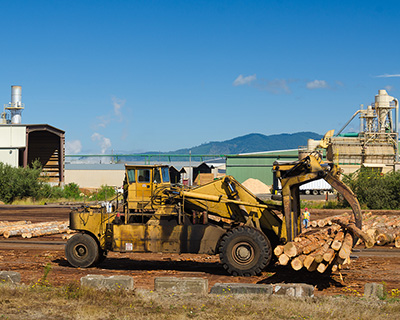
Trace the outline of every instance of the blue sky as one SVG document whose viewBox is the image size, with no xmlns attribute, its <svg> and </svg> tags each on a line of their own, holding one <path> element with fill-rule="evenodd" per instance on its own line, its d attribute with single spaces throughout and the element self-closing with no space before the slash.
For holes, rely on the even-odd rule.
<svg viewBox="0 0 400 320">
<path fill-rule="evenodd" d="M 390 95 L 400 98 L 400 51 L 399 45 L 400 25 L 396 19 L 400 10 L 399 1 L 112 1 L 0 1 L 1 58 L 0 71 L 0 103 L 10 102 L 11 85 L 21 85 L 25 109 L 22 114 L 22 122 L 27 124 L 46 123 L 66 131 L 67 154 L 161 151 L 170 151 L 212 141 L 222 141 L 250 133 L 274 134 L 312 131 L 322 134 L 331 129 L 339 130 L 360 106 L 372 103 L 379 89 L 387 89 Z"/>
</svg>

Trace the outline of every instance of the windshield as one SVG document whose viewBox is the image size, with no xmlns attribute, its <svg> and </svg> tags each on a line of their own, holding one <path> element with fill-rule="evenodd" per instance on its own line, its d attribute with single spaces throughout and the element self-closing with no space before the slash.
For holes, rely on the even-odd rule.
<svg viewBox="0 0 400 320">
<path fill-rule="evenodd" d="M 158 168 L 155 168 L 154 171 L 154 183 L 161 183 L 161 179 L 160 172 Z"/>
<path fill-rule="evenodd" d="M 150 182 L 150 170 L 148 169 L 138 169 L 138 181 L 141 182 Z"/>
<path fill-rule="evenodd" d="M 162 169 L 161 167 L 162 174 L 162 178 L 164 183 L 169 182 L 170 182 L 169 174 L 169 170 L 168 167 L 163 167 Z"/>
<path fill-rule="evenodd" d="M 135 169 L 130 169 L 126 172 L 128 173 L 128 182 L 131 183 L 135 182 Z"/>
</svg>

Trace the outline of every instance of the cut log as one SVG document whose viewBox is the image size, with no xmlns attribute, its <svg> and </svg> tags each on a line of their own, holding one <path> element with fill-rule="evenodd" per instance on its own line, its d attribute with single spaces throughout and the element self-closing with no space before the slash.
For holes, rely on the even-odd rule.
<svg viewBox="0 0 400 320">
<path fill-rule="evenodd" d="M 283 250 L 284 246 L 282 245 L 278 245 L 274 250 L 274 254 L 278 257 L 283 253 Z"/>
<path fill-rule="evenodd" d="M 312 241 L 308 239 L 304 239 L 303 241 L 299 242 L 290 242 L 286 243 L 283 249 L 285 254 L 289 256 L 290 257 L 294 257 L 299 255 L 302 254 L 303 250 L 304 250 L 305 246 L 312 243 Z"/>
<path fill-rule="evenodd" d="M 366 248 L 370 248 L 373 247 L 374 243 L 374 242 L 368 235 L 368 234 L 359 229 L 354 223 L 345 223 L 341 220 L 337 219 L 337 220 L 332 221 L 340 225 L 353 233 L 353 235 L 358 237 L 362 239 L 364 241 Z"/>
<path fill-rule="evenodd" d="M 331 259 L 335 257 L 335 250 L 331 248 L 330 248 L 324 253 L 323 258 L 323 260 L 326 262 L 333 260 Z"/>
<path fill-rule="evenodd" d="M 317 271 L 321 273 L 324 273 L 336 258 L 337 258 L 336 251 L 331 248 L 330 247 L 324 255 L 324 259 L 319 265 L 318 263 Z"/>
<path fill-rule="evenodd" d="M 337 251 L 340 250 L 341 246 L 342 246 L 342 242 L 344 238 L 344 233 L 343 231 L 339 231 L 336 235 L 333 241 L 331 246 L 333 250 Z"/>
<path fill-rule="evenodd" d="M 376 244 L 380 246 L 384 246 L 382 245 L 393 243 L 395 239 L 395 236 L 392 234 L 385 232 L 381 232 L 383 233 L 379 233 L 376 237 Z"/>
<path fill-rule="evenodd" d="M 341 259 L 345 260 L 346 259 L 350 256 L 353 245 L 353 238 L 351 234 L 352 233 L 347 232 L 344 238 L 343 244 L 340 250 L 339 251 L 338 255 Z"/>
<path fill-rule="evenodd" d="M 314 220 L 313 222 L 312 220 L 310 224 L 312 228 L 314 228 L 318 227 L 318 221 Z"/>
<path fill-rule="evenodd" d="M 301 255 L 295 258 L 291 261 L 291 265 L 294 270 L 297 271 L 303 268 L 304 264 L 304 260 L 306 259 L 307 255 Z"/>
<path fill-rule="evenodd" d="M 320 240 L 316 242 L 313 242 L 305 247 L 304 246 L 303 253 L 305 254 L 309 254 L 319 248 L 324 245 L 325 241 L 324 240 Z"/>
<path fill-rule="evenodd" d="M 333 240 L 334 239 L 328 239 L 324 245 L 317 251 L 315 256 L 315 260 L 317 263 L 321 263 L 323 261 L 323 257 L 325 253 L 326 253 L 330 246 Z"/>
<path fill-rule="evenodd" d="M 59 233 L 65 232 L 68 228 L 68 221 L 55 221 L 53 222 L 39 223 L 24 225 L 17 227 L 13 227 L 5 230 L 3 234 L 4 238 L 8 238 L 11 236 L 22 236 L 25 232 L 25 234 L 30 233 L 33 237 L 35 234 L 39 235 Z"/>
<path fill-rule="evenodd" d="M 278 260 L 281 265 L 287 265 L 290 259 L 287 255 L 283 253 L 283 254 L 280 255 Z"/>
<path fill-rule="evenodd" d="M 397 235 L 395 238 L 395 242 L 394 240 L 395 246 L 396 248 L 400 248 L 400 235 Z"/>
</svg>

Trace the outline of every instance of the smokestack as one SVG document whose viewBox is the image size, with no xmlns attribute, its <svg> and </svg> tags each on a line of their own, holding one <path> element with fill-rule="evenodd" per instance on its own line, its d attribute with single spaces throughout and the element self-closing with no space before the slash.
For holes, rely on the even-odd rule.
<svg viewBox="0 0 400 320">
<path fill-rule="evenodd" d="M 22 87 L 20 86 L 15 86 L 15 85 L 11 87 L 11 102 L 7 108 L 6 109 L 10 110 L 11 116 L 11 124 L 21 124 L 21 115 L 22 111 L 24 108 L 22 102 Z"/>
</svg>

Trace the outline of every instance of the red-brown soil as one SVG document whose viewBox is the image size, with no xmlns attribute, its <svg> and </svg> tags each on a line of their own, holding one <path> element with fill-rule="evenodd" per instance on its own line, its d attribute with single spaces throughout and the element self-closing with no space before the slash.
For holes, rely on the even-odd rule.
<svg viewBox="0 0 400 320">
<path fill-rule="evenodd" d="M 341 272 L 342 280 L 338 272 L 331 275 L 322 275 L 317 272 L 312 273 L 305 271 L 294 271 L 289 267 L 271 266 L 259 276 L 249 277 L 237 277 L 229 276 L 219 263 L 218 256 L 183 254 L 171 254 L 135 253 L 128 254 L 110 253 L 105 261 L 97 267 L 88 269 L 83 269 L 71 267 L 66 260 L 64 254 L 64 246 L 66 241 L 59 235 L 25 239 L 18 237 L 11 237 L 7 239 L 0 237 L 0 270 L 10 270 L 20 272 L 24 284 L 33 284 L 44 275 L 44 268 L 47 264 L 51 264 L 51 270 L 46 279 L 54 286 L 64 285 L 76 281 L 88 274 L 117 275 L 115 274 L 133 276 L 136 287 L 152 290 L 154 286 L 154 278 L 162 276 L 189 277 L 202 277 L 208 279 L 210 287 L 218 282 L 265 283 L 288 283 L 299 282 L 313 284 L 316 288 L 316 295 L 351 294 L 362 293 L 365 283 L 370 282 L 386 283 L 388 289 L 400 289 L 400 249 L 389 247 L 375 247 L 371 249 L 356 248 L 352 254 L 352 263 L 346 266 Z M 0 205 L 0 221 L 8 221 L 29 220 L 33 222 L 39 222 L 57 220 L 67 220 L 70 208 L 66 206 L 12 206 Z M 323 211 L 312 210 L 312 218 L 316 219 L 330 215 L 336 215 L 342 212 L 333 210 Z M 392 211 L 383 214 L 400 214 L 400 212 Z"/>
</svg>

